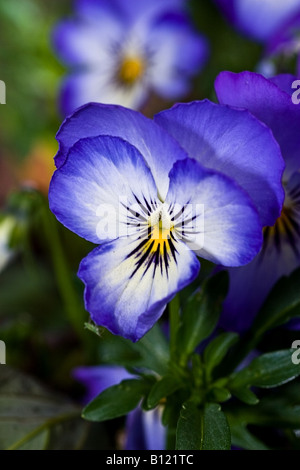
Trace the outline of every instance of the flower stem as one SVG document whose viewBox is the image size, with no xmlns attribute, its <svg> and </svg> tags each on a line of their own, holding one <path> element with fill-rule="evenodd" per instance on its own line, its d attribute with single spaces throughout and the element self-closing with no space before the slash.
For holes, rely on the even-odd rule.
<svg viewBox="0 0 300 470">
<path fill-rule="evenodd" d="M 43 200 L 42 207 L 42 219 L 50 253 L 57 282 L 57 286 L 64 304 L 69 320 L 74 329 L 81 338 L 84 336 L 84 331 L 85 311 L 82 306 L 72 282 L 71 277 L 71 273 L 67 263 L 58 232 L 56 221 Z"/>
<path fill-rule="evenodd" d="M 180 304 L 179 297 L 178 295 L 174 297 L 174 298 L 169 304 L 169 310 L 170 332 L 170 354 L 171 360 L 172 360 L 176 359 L 177 345 L 177 334 L 179 329 L 180 321 Z"/>
</svg>

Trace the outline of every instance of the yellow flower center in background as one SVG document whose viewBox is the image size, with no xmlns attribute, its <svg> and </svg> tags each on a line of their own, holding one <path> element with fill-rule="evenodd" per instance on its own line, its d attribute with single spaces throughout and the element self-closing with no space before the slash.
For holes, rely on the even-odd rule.
<svg viewBox="0 0 300 470">
<path fill-rule="evenodd" d="M 132 85 L 141 78 L 144 72 L 145 68 L 145 63 L 141 58 L 137 57 L 128 57 L 130 56 L 124 58 L 119 69 L 118 76 L 121 82 L 127 85 Z"/>
</svg>

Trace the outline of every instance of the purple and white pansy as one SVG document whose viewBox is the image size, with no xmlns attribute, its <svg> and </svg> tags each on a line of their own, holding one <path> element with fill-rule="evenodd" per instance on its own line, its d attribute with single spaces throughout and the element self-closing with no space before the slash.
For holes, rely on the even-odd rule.
<svg viewBox="0 0 300 470">
<path fill-rule="evenodd" d="M 197 277 L 200 267 L 198 256 L 228 267 L 245 265 L 255 257 L 262 245 L 262 227 L 274 224 L 280 214 L 284 197 L 281 181 L 284 165 L 279 146 L 269 128 L 248 112 L 217 104 L 205 100 L 176 106 L 159 114 L 152 121 L 135 111 L 118 106 L 92 103 L 82 107 L 64 121 L 57 135 L 60 146 L 56 159 L 57 169 L 50 184 L 49 199 L 51 210 L 62 224 L 82 237 L 98 245 L 81 263 L 78 275 L 85 285 L 85 306 L 95 323 L 106 327 L 113 333 L 137 341 L 148 331 L 161 316 L 167 304 L 178 292 Z"/>
</svg>

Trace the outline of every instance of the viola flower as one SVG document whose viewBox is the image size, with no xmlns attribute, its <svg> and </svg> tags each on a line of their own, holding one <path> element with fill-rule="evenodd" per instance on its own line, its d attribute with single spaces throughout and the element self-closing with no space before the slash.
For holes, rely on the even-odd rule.
<svg viewBox="0 0 300 470">
<path fill-rule="evenodd" d="M 271 289 L 280 277 L 288 275 L 300 265 L 300 131 L 300 106 L 293 104 L 291 96 L 293 91 L 292 86 L 295 77 L 288 75 L 281 75 L 269 80 L 256 73 L 246 72 L 236 74 L 228 72 L 223 72 L 217 77 L 215 87 L 218 98 L 221 103 L 246 109 L 271 128 L 275 137 L 279 143 L 286 166 L 283 176 L 283 184 L 285 192 L 285 199 L 281 214 L 273 226 L 264 228 L 264 241 L 262 249 L 256 258 L 248 265 L 237 269 L 230 269 L 230 290 L 224 305 L 224 312 L 222 320 L 222 325 L 231 330 L 243 331 L 250 326 L 256 313 L 262 305 Z"/>
<path fill-rule="evenodd" d="M 263 43 L 265 43 L 269 40 L 287 23 L 298 13 L 300 13 L 300 0 L 287 0 L 283 1 L 275 0 L 215 0 L 216 4 L 220 7 L 227 19 L 240 31 L 246 35 Z"/>
<path fill-rule="evenodd" d="M 262 242 L 262 226 L 273 225 L 280 213 L 284 196 L 281 181 L 284 165 L 279 147 L 270 130 L 248 112 L 205 101 L 180 104 L 157 115 L 154 122 L 135 111 L 118 106 L 93 103 L 84 106 L 64 121 L 57 135 L 60 146 L 56 159 L 57 169 L 50 184 L 49 197 L 50 208 L 60 222 L 82 237 L 98 245 L 80 264 L 78 275 L 85 285 L 85 306 L 95 323 L 106 327 L 113 333 L 137 341 L 153 326 L 176 293 L 195 279 L 200 267 L 199 256 L 225 266 L 239 266 L 249 263 L 260 250 Z"/>
<path fill-rule="evenodd" d="M 296 15 L 295 15 L 286 22 L 276 34 L 271 37 L 267 44 L 265 54 L 266 58 L 265 61 L 269 61 L 271 63 L 279 56 L 285 59 L 289 59 L 295 56 L 297 57 L 297 65 L 296 72 L 299 77 L 300 75 L 300 5 L 299 9 Z"/>
<path fill-rule="evenodd" d="M 61 100 L 62 111 L 66 115 L 85 103 L 92 102 L 113 103 L 137 109 L 143 105 L 151 90 L 164 98 L 173 100 L 185 95 L 189 91 L 191 78 L 203 68 L 208 55 L 208 47 L 206 39 L 192 28 L 191 23 L 186 14 L 185 0 L 76 0 L 75 5 L 75 18 L 61 22 L 54 31 L 53 37 L 54 47 L 62 62 L 71 67 L 74 72 L 66 78 L 62 87 Z"/>
<path fill-rule="evenodd" d="M 125 450 L 165 450 L 166 430 L 161 422 L 161 411 L 160 406 L 154 409 L 146 412 L 139 407 L 128 414 L 126 418 L 125 429 Z M 73 377 L 85 386 L 86 390 L 84 401 L 87 404 L 107 388 L 117 384 L 124 380 L 136 377 L 129 373 L 124 367 L 116 366 L 100 365 L 102 366 L 77 367 L 73 372 Z"/>
</svg>

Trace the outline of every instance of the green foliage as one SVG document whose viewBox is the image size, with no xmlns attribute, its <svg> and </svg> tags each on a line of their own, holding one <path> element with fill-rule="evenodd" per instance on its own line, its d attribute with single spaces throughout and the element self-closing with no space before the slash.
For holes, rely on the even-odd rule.
<svg viewBox="0 0 300 470">
<path fill-rule="evenodd" d="M 125 415 L 137 407 L 142 398 L 145 396 L 149 389 L 149 383 L 140 379 L 133 379 L 131 380 L 123 380 L 120 384 L 110 387 L 104 391 L 83 409 L 82 415 L 84 418 L 93 421 L 99 421 L 99 422 L 111 419 Z"/>
<path fill-rule="evenodd" d="M 176 448 L 179 450 L 229 450 L 231 445 L 230 429 L 229 428 L 226 417 L 218 404 L 209 403 L 205 405 L 203 410 L 198 409 L 193 402 L 187 402 L 182 405 L 182 408 L 178 422 L 176 438 Z"/>
<path fill-rule="evenodd" d="M 0 398 L 0 449 L 40 450 L 75 449 L 82 447 L 88 430 L 87 423 L 80 419 L 80 409 L 63 397 L 55 395 L 40 385 L 34 380 L 6 366 L 1 366 Z"/>
<path fill-rule="evenodd" d="M 228 287 L 228 277 L 227 272 L 223 271 L 204 282 L 202 288 L 189 299 L 183 309 L 181 317 L 181 324 L 178 332 L 177 341 L 179 352 L 180 360 L 184 362 L 194 351 L 197 346 L 212 333 L 218 321 L 222 307 L 222 303 L 227 293 Z"/>
<path fill-rule="evenodd" d="M 300 317 L 300 269 L 298 269 L 289 276 L 281 278 L 275 285 L 256 318 L 253 324 L 252 329 L 256 337 L 260 337 L 267 331 L 271 329 L 287 322 L 293 318 Z"/>
<path fill-rule="evenodd" d="M 104 362 L 113 364 L 117 362 L 125 366 L 140 378 L 123 382 L 118 386 L 113 387 L 104 392 L 85 408 L 83 416 L 88 419 L 101 421 L 124 415 L 140 403 L 145 413 L 158 406 L 163 408 L 162 421 L 168 430 L 168 442 L 171 447 L 176 444 L 177 450 L 189 450 L 230 449 L 231 444 L 247 449 L 268 449 L 268 445 L 248 429 L 249 425 L 268 425 L 275 424 L 279 427 L 299 426 L 299 405 L 291 406 L 289 401 L 283 403 L 281 395 L 275 400 L 267 396 L 261 397 L 260 389 L 277 388 L 284 389 L 286 383 L 293 380 L 300 375 L 300 366 L 292 363 L 292 349 L 269 352 L 259 355 L 250 362 L 240 355 L 238 370 L 228 374 L 223 366 L 230 358 L 235 347 L 240 352 L 243 348 L 244 344 L 237 334 L 215 330 L 222 307 L 222 301 L 226 295 L 228 279 L 226 273 L 221 272 L 204 281 L 201 289 L 191 296 L 182 307 L 178 300 L 172 301 L 170 312 L 172 319 L 170 334 L 174 333 L 176 338 L 169 349 L 167 340 L 157 324 L 140 342 L 134 344 L 123 339 L 109 336 L 101 340 L 100 354 Z M 208 338 L 214 331 L 214 335 L 207 345 Z M 287 297 L 291 293 L 287 289 Z"/>
</svg>

